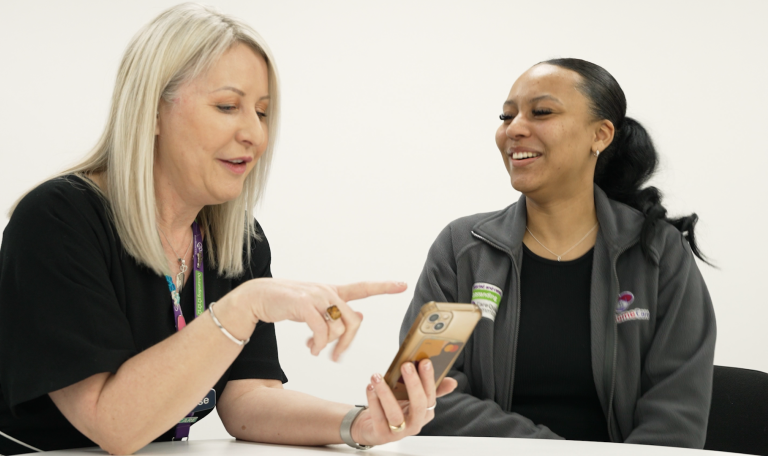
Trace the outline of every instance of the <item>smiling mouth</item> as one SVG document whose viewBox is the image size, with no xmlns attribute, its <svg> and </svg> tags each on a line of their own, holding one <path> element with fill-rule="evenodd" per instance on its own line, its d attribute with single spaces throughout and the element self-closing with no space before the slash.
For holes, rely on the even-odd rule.
<svg viewBox="0 0 768 456">
<path fill-rule="evenodd" d="M 541 153 L 533 152 L 515 152 L 511 154 L 511 158 L 514 160 L 524 160 L 524 159 L 540 157 L 542 155 Z"/>
<path fill-rule="evenodd" d="M 219 159 L 219 162 L 227 169 L 237 175 L 244 174 L 247 169 L 247 165 L 251 160 L 247 158 L 241 158 L 237 159 L 230 159 L 232 160 Z"/>
</svg>

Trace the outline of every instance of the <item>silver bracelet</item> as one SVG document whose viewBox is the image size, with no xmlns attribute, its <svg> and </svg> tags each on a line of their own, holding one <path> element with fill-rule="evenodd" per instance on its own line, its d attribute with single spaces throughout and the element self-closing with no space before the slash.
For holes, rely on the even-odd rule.
<svg viewBox="0 0 768 456">
<path fill-rule="evenodd" d="M 211 302 L 209 306 L 209 311 L 212 318 L 214 322 L 223 333 L 227 337 L 239 346 L 243 346 L 250 341 L 250 337 L 244 340 L 240 340 L 235 337 L 228 331 L 224 328 L 216 316 L 215 316 L 213 308 L 216 302 Z"/>
<path fill-rule="evenodd" d="M 351 430 L 352 425 L 360 413 L 368 408 L 367 406 L 357 405 L 345 415 L 340 426 L 340 434 L 343 441 L 348 445 L 353 448 L 361 450 L 366 450 L 372 448 L 372 445 L 360 445 L 352 439 Z"/>
</svg>

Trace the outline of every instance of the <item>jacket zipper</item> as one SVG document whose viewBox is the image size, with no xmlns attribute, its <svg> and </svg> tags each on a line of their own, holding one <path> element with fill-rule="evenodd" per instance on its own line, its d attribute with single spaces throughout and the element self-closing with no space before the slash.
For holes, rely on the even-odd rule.
<svg viewBox="0 0 768 456">
<path fill-rule="evenodd" d="M 471 231 L 472 235 L 508 255 L 514 267 L 518 282 L 517 293 L 518 303 L 516 313 L 516 322 L 514 334 L 512 360 L 511 377 L 509 391 L 509 400 L 507 406 L 507 410 L 511 409 L 514 386 L 515 373 L 516 369 L 516 358 L 517 342 L 519 331 L 521 308 L 520 302 L 521 300 L 521 292 L 519 284 L 520 280 L 520 273 L 513 255 L 503 247 L 479 235 L 475 232 Z"/>
<path fill-rule="evenodd" d="M 613 402 L 615 390 L 617 349 L 617 341 L 618 337 L 617 324 L 613 315 L 613 335 L 614 333 L 611 375 L 611 381 L 607 422 L 609 438 L 613 441 L 616 441 L 613 434 L 611 423 L 613 416 Z M 510 395 L 510 400 L 507 408 L 511 408 L 511 404 L 516 363 L 516 359 L 517 339 L 519 331 L 520 313 L 520 305 L 518 305 L 514 340 L 513 360 L 511 376 Z M 519 283 L 519 270 L 513 256 L 506 249 L 471 230 L 472 235 L 508 255 L 514 267 Z M 612 270 L 617 291 L 620 286 L 616 269 L 616 264 L 620 256 L 635 243 L 623 247 L 614 258 L 612 262 Z M 518 285 L 518 303 L 521 301 L 520 288 Z"/>
<path fill-rule="evenodd" d="M 611 423 L 613 415 L 613 402 L 615 390 L 616 370 L 617 352 L 618 338 L 617 323 L 614 315 L 612 315 L 613 323 L 613 332 L 614 336 L 613 343 L 613 353 L 612 372 L 607 422 L 609 438 L 614 442 L 616 441 L 613 435 Z M 617 291 L 620 293 L 620 286 L 616 266 L 619 257 L 635 243 L 623 247 L 614 258 L 612 262 L 612 270 Z"/>
</svg>

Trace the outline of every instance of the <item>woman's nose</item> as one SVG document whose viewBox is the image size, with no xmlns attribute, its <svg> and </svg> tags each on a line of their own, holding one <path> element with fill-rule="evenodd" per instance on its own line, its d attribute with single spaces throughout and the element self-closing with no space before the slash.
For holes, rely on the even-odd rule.
<svg viewBox="0 0 768 456">
<path fill-rule="evenodd" d="M 242 144 L 253 147 L 259 147 L 266 141 L 267 135 L 267 127 L 266 122 L 262 122 L 261 116 L 254 110 L 251 114 L 244 116 L 243 124 L 239 130 L 236 139 Z"/>
<path fill-rule="evenodd" d="M 530 132 L 528 122 L 522 114 L 517 114 L 511 121 L 508 125 L 505 132 L 508 138 L 512 139 L 516 139 L 529 136 Z"/>
</svg>

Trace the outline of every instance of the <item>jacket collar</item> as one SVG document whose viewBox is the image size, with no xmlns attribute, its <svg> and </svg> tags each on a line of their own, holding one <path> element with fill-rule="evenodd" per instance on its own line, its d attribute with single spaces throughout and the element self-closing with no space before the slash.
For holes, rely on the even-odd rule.
<svg viewBox="0 0 768 456">
<path fill-rule="evenodd" d="M 594 189 L 595 204 L 600 233 L 612 258 L 622 250 L 635 243 L 639 238 L 644 218 L 642 213 L 622 203 L 609 199 L 605 193 L 595 184 Z M 472 232 L 478 235 L 506 252 L 519 262 L 522 249 L 522 242 L 526 229 L 527 216 L 525 195 L 521 195 L 518 201 L 507 208 L 477 222 L 472 228 Z"/>
</svg>

